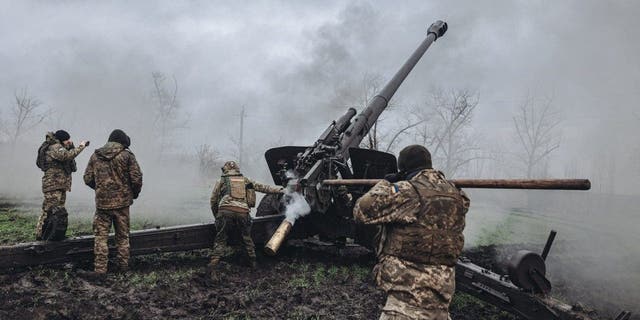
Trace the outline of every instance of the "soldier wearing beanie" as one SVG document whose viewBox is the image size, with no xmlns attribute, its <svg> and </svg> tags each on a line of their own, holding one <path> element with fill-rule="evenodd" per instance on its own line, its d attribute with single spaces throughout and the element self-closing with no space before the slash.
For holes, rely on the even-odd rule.
<svg viewBox="0 0 640 320">
<path fill-rule="evenodd" d="M 374 270 L 377 284 L 389 295 L 379 319 L 412 319 L 445 320 L 449 319 L 449 308 L 455 289 L 455 266 L 464 244 L 463 232 L 465 224 L 465 218 L 470 202 L 466 194 L 444 178 L 444 174 L 432 168 L 430 152 L 424 147 L 419 145 L 412 145 L 403 149 L 399 154 L 398 165 L 400 181 L 394 182 L 383 180 L 377 184 L 357 201 L 354 210 L 354 218 L 361 223 L 378 225 L 382 226 L 377 249 L 378 263 Z"/>
<path fill-rule="evenodd" d="M 112 223 L 115 231 L 115 240 L 117 249 L 116 264 L 119 270 L 123 271 L 128 269 L 129 251 L 129 231 L 130 225 L 129 208 L 141 191 L 142 185 L 142 173 L 134 155 L 129 149 L 131 141 L 124 131 L 116 128 L 109 136 L 108 141 L 102 148 L 96 149 L 89 161 L 83 177 L 86 185 L 95 190 L 95 197 L 96 211 L 94 216 L 93 229 L 95 237 L 94 244 L 94 272 L 100 275 L 107 273 L 108 257 L 108 248 L 107 241 Z"/>
<path fill-rule="evenodd" d="M 77 148 L 74 146 L 69 133 L 63 130 L 59 130 L 55 132 L 48 132 L 45 137 L 45 140 L 39 148 L 36 164 L 44 173 L 42 180 L 42 189 L 44 196 L 41 215 L 36 225 L 36 240 L 60 240 L 64 239 L 67 226 L 67 214 L 65 206 L 66 198 L 66 192 L 71 191 L 71 187 L 72 179 L 71 174 L 76 171 L 76 165 L 75 158 L 83 151 L 88 142 L 82 140 Z"/>
</svg>

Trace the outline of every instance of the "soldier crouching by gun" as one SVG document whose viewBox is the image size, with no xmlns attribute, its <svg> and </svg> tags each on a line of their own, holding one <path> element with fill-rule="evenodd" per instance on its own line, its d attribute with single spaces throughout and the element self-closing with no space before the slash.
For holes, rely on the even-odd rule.
<svg viewBox="0 0 640 320">
<path fill-rule="evenodd" d="M 224 254 L 228 238 L 239 236 L 245 250 L 249 266 L 255 269 L 256 261 L 255 246 L 251 237 L 251 223 L 250 208 L 255 206 L 255 191 L 274 194 L 283 192 L 283 188 L 279 186 L 271 186 L 258 183 L 242 175 L 239 166 L 233 161 L 228 161 L 223 165 L 221 178 L 216 184 L 212 192 L 210 203 L 212 212 L 215 217 L 216 235 L 211 260 L 207 269 L 208 277 L 215 279 L 215 268 Z"/>
<path fill-rule="evenodd" d="M 54 133 L 50 132 L 46 134 L 45 142 L 39 147 L 36 164 L 44 173 L 42 180 L 42 190 L 44 194 L 44 198 L 41 215 L 36 226 L 36 240 L 62 240 L 66 237 L 65 233 L 67 228 L 68 216 L 65 206 L 66 198 L 66 192 L 71 191 L 72 178 L 71 174 L 77 170 L 75 159 L 84 149 L 90 143 L 87 141 L 82 141 L 77 148 L 74 146 L 69 133 L 63 130 L 59 130 Z"/>
<path fill-rule="evenodd" d="M 401 174 L 395 177 L 398 182 L 381 181 L 357 201 L 354 210 L 354 218 L 361 223 L 381 225 L 376 251 L 379 260 L 374 270 L 376 282 L 389 295 L 379 319 L 406 319 L 441 320 L 449 319 L 449 308 L 455 289 L 455 265 L 463 247 L 464 241 L 463 231 L 465 224 L 465 215 L 468 210 L 470 202 L 466 194 L 446 179 L 442 173 L 432 168 L 430 153 L 424 146 L 412 145 L 403 149 L 399 154 L 398 165 Z"/>
</svg>

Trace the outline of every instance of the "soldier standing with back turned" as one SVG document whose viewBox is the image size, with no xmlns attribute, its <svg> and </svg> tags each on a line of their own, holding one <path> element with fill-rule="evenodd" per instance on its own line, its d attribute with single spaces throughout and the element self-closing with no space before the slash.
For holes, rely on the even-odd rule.
<svg viewBox="0 0 640 320">
<path fill-rule="evenodd" d="M 119 271 L 128 270 L 129 250 L 129 233 L 130 223 L 129 208 L 140 193 L 142 186 L 142 173 L 134 154 L 129 150 L 130 139 L 121 129 L 116 129 L 110 135 L 107 142 L 102 148 L 96 149 L 90 159 L 84 174 L 84 180 L 85 184 L 95 190 L 96 211 L 94 216 L 93 229 L 95 237 L 94 242 L 94 269 L 96 274 L 103 276 L 107 271 L 109 247 L 107 243 L 109 231 L 113 223 L 115 231 L 115 240 L 117 249 L 116 262 Z"/>
<path fill-rule="evenodd" d="M 44 173 L 42 180 L 42 189 L 44 198 L 41 215 L 36 226 L 36 240 L 43 240 L 43 231 L 46 240 L 60 240 L 64 239 L 67 226 L 67 213 L 65 208 L 66 196 L 66 192 L 71 191 L 71 187 L 72 179 L 71 174 L 77 170 L 75 159 L 84 149 L 88 142 L 82 141 L 77 148 L 73 146 L 69 133 L 63 130 L 59 130 L 54 133 L 49 131 L 46 135 L 45 141 L 39 149 L 36 164 Z M 55 216 L 57 220 L 55 224 L 49 221 Z M 54 227 L 57 230 L 49 230 Z"/>
<path fill-rule="evenodd" d="M 430 152 L 420 145 L 411 145 L 401 151 L 398 159 L 401 181 L 393 182 L 382 180 L 358 200 L 354 209 L 354 217 L 359 222 L 381 226 L 376 250 L 379 260 L 374 270 L 376 282 L 389 295 L 379 319 L 410 319 L 443 320 L 449 319 L 449 305 L 455 291 L 455 265 L 463 247 L 464 241 L 463 231 L 465 224 L 465 216 L 470 202 L 465 193 L 447 180 L 441 172 L 432 169 Z"/>
<path fill-rule="evenodd" d="M 274 194 L 283 192 L 283 188 L 279 186 L 272 186 L 261 184 L 243 176 L 237 163 L 233 161 L 228 161 L 223 165 L 221 178 L 216 184 L 213 190 L 210 201 L 211 209 L 216 219 L 215 223 L 216 229 L 216 233 L 212 256 L 208 268 L 208 272 L 210 276 L 214 276 L 214 269 L 224 254 L 224 249 L 229 237 L 239 237 L 244 247 L 248 260 L 249 265 L 254 269 L 256 266 L 256 260 L 255 247 L 250 234 L 251 224 L 250 208 L 255 206 L 255 191 Z"/>
</svg>

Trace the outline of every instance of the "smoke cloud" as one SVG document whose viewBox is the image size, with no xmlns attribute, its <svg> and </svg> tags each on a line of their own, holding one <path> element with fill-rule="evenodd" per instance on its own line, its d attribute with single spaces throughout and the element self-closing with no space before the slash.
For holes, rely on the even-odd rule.
<svg viewBox="0 0 640 320">
<path fill-rule="evenodd" d="M 298 177 L 290 170 L 286 172 L 286 177 L 289 179 L 286 187 L 284 196 L 282 199 L 285 205 L 285 219 L 293 226 L 296 220 L 299 218 L 309 214 L 311 210 L 310 206 L 303 195 L 295 190 L 297 185 L 295 179 Z"/>
<path fill-rule="evenodd" d="M 504 237 L 516 243 L 524 233 L 543 242 L 549 229 L 561 227 L 558 241 L 565 239 L 577 261 L 586 256 L 590 267 L 566 266 L 565 283 L 585 282 L 594 293 L 611 283 L 630 297 L 640 296 L 636 281 L 621 281 L 606 269 L 614 265 L 618 274 L 638 275 L 640 256 L 631 244 L 637 243 L 633 227 L 640 224 L 636 202 L 640 194 L 640 112 L 637 107 L 640 91 L 639 3 L 634 1 L 575 1 L 553 2 L 495 1 L 490 4 L 466 0 L 451 2 L 409 0 L 378 2 L 357 1 L 216 3 L 210 2 L 138 2 L 114 1 L 97 3 L 18 1 L 0 3 L 0 138 L 0 197 L 18 198 L 29 203 L 36 213 L 41 199 L 40 172 L 34 164 L 37 149 L 48 130 L 66 129 L 75 141 L 92 140 L 91 148 L 80 155 L 68 207 L 71 217 L 91 217 L 93 210 L 91 190 L 82 184 L 81 175 L 93 149 L 102 146 L 111 130 L 119 127 L 128 133 L 144 175 L 144 189 L 132 209 L 132 217 L 168 224 L 212 221 L 208 199 L 222 162 L 242 158 L 243 173 L 262 182 L 272 182 L 263 155 L 269 147 L 312 144 L 321 132 L 350 105 L 361 108 L 365 75 L 389 79 L 424 37 L 428 26 L 438 18 L 449 22 L 449 32 L 432 46 L 396 94 L 396 107 L 384 113 L 379 130 L 392 136 L 395 126 L 411 117 L 413 109 L 425 109 L 427 98 L 434 89 L 468 89 L 479 94 L 469 134 L 481 138 L 482 161 L 475 161 L 460 177 L 502 178 L 522 177 L 523 171 L 515 163 L 518 147 L 512 119 L 526 96 L 541 101 L 550 98 L 560 117 L 560 146 L 547 158 L 546 177 L 590 177 L 594 188 L 580 196 L 562 193 L 471 192 L 472 204 L 467 223 L 468 244 L 477 243 L 505 225 Z M 15 140 L 15 94 L 24 90 L 41 102 L 38 113 L 47 115 L 41 123 L 24 129 Z M 153 72 L 165 74 L 165 89 L 178 102 L 176 112 L 160 117 L 165 104 L 159 103 Z M 401 135 L 391 152 L 418 141 L 415 132 Z M 243 148 L 239 148 L 240 122 L 243 126 Z M 550 259 L 550 270 L 557 271 L 559 264 Z M 198 150 L 206 150 L 206 159 L 198 158 Z M 638 308 L 625 299 L 622 307 Z"/>
</svg>

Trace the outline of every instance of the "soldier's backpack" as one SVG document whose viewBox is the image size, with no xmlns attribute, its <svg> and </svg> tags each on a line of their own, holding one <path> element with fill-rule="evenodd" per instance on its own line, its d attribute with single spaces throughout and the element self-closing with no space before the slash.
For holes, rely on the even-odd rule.
<svg viewBox="0 0 640 320">
<path fill-rule="evenodd" d="M 46 141 L 42 143 L 43 144 L 39 147 L 36 162 L 37 167 L 41 169 L 42 171 L 46 171 L 48 168 L 47 169 L 46 158 L 46 152 L 51 145 L 50 141 Z"/>
<path fill-rule="evenodd" d="M 248 207 L 255 207 L 256 202 L 256 198 L 255 191 L 252 184 L 246 184 L 245 179 L 241 174 L 236 176 L 227 176 L 224 180 L 226 192 L 228 195 L 237 200 L 243 201 L 247 203 Z"/>
<path fill-rule="evenodd" d="M 65 208 L 61 207 L 54 207 L 48 212 L 47 217 L 44 222 L 42 232 L 42 240 L 49 241 L 60 241 L 66 239 L 66 233 L 68 222 L 68 214 Z"/>
</svg>

